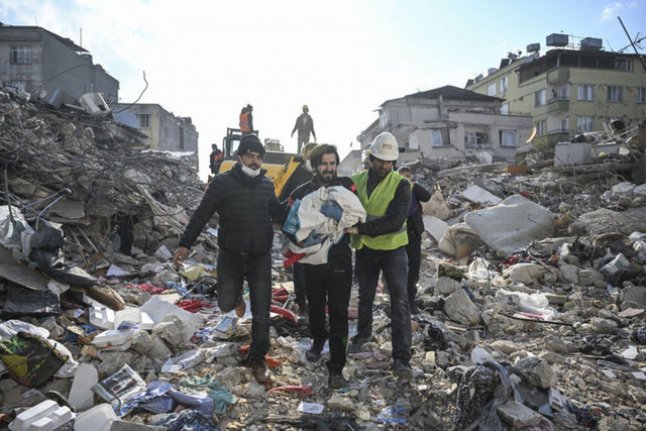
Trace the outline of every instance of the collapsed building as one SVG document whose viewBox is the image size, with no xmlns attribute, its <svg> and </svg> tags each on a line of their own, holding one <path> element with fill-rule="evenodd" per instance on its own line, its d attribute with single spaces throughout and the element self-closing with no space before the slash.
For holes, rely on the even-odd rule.
<svg viewBox="0 0 646 431">
<path fill-rule="evenodd" d="M 1 390 L 0 417 L 18 430 L 74 424 L 75 429 L 246 429 L 474 429 L 642 429 L 645 423 L 646 301 L 646 212 L 643 168 L 644 128 L 639 128 L 625 151 L 558 167 L 546 163 L 520 166 L 499 163 L 446 168 L 425 157 L 411 164 L 415 181 L 436 192 L 425 208 L 426 234 L 418 303 L 422 313 L 413 317 L 414 380 L 406 385 L 390 374 L 390 338 L 387 296 L 380 287 L 374 309 L 374 336 L 365 351 L 348 355 L 348 388 L 328 390 L 323 363 L 310 363 L 304 358 L 310 342 L 307 325 L 293 313 L 293 290 L 278 243 L 274 251 L 272 302 L 272 347 L 266 360 L 274 376 L 267 386 L 259 385 L 239 362 L 249 343 L 250 314 L 240 318 L 220 312 L 215 304 L 217 275 L 215 263 L 217 229 L 208 228 L 193 249 L 194 254 L 178 271 L 169 260 L 190 213 L 203 196 L 203 185 L 182 154 L 147 150 L 142 132 L 114 122 L 108 114 L 93 115 L 72 106 L 56 108 L 3 91 L 0 95 L 0 243 L 0 300 L 3 304 L 0 332 Z M 349 314 L 356 317 L 357 291 L 353 289 Z"/>
</svg>

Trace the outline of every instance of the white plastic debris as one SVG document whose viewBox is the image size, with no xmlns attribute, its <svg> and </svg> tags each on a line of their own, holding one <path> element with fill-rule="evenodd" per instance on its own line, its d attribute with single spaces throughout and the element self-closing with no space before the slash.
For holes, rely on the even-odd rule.
<svg viewBox="0 0 646 431">
<path fill-rule="evenodd" d="M 73 419 L 74 415 L 68 407 L 62 407 L 52 400 L 47 400 L 19 414 L 9 425 L 10 431 L 49 431 L 60 427 Z"/>
</svg>

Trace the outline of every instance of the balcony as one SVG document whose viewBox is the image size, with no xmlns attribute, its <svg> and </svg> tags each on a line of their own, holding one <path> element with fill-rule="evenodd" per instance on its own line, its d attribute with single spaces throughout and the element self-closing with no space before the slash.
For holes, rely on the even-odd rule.
<svg viewBox="0 0 646 431">
<path fill-rule="evenodd" d="M 548 137 L 548 141 L 553 142 L 566 142 L 570 141 L 570 129 L 555 129 L 547 131 L 546 136 Z"/>
<path fill-rule="evenodd" d="M 547 83 L 551 85 L 558 85 L 565 84 L 569 79 L 570 74 L 569 72 L 569 68 L 559 67 L 548 72 L 547 73 Z"/>
<path fill-rule="evenodd" d="M 569 98 L 562 97 L 555 97 L 548 100 L 546 104 L 535 108 L 534 115 L 548 114 L 552 113 L 561 112 L 568 112 L 570 102 Z"/>
</svg>

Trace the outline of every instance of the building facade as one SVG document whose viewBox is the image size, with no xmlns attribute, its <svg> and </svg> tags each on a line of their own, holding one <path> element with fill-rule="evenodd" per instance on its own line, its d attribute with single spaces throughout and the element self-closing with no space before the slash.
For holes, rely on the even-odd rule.
<svg viewBox="0 0 646 431">
<path fill-rule="evenodd" d="M 572 49 L 568 44 L 568 35 L 554 34 L 547 37 L 548 44 L 554 48 L 540 56 L 536 50 L 521 58 L 512 55 L 501 62 L 500 68 L 491 68 L 487 77 L 480 76 L 467 82 L 467 89 L 483 94 L 503 98 L 502 113 L 530 115 L 536 132 L 535 137 L 537 142 L 551 145 L 561 141 L 568 141 L 577 134 L 595 130 L 602 130 L 611 119 L 622 119 L 628 127 L 635 126 L 646 116 L 646 73 L 637 55 L 602 51 L 600 39 L 588 38 L 583 39 L 579 49 Z M 538 49 L 538 44 L 528 45 L 528 50 Z"/>
<path fill-rule="evenodd" d="M 54 97 L 59 101 L 65 103 L 75 103 L 84 93 L 101 93 L 108 103 L 114 103 L 118 101 L 119 82 L 105 71 L 101 65 L 93 64 L 92 57 L 88 51 L 70 40 L 42 28 L 34 26 L 9 26 L 0 23 L 0 81 L 4 86 L 28 93 L 35 97 L 47 99 Z"/>
<path fill-rule="evenodd" d="M 440 88 L 408 95 L 401 98 L 386 101 L 380 106 L 378 119 L 362 132 L 358 139 L 363 148 L 367 148 L 376 135 L 383 131 L 389 131 L 395 135 L 400 146 L 400 162 L 420 156 L 439 159 L 465 159 L 473 155 L 482 160 L 513 160 L 517 149 L 531 134 L 531 118 L 526 115 L 500 115 L 502 99 L 481 94 L 451 86 L 445 86 Z"/>
<path fill-rule="evenodd" d="M 155 150 L 189 152 L 195 152 L 197 156 L 199 135 L 190 117 L 179 117 L 167 111 L 158 104 L 113 104 L 111 107 L 116 121 L 135 128 L 148 136 L 150 148 Z"/>
</svg>

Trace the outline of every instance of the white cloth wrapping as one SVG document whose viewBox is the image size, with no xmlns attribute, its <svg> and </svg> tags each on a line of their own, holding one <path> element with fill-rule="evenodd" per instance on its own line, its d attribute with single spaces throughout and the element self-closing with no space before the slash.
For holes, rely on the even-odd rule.
<svg viewBox="0 0 646 431">
<path fill-rule="evenodd" d="M 342 186 L 335 186 L 327 188 L 322 187 L 304 197 L 301 201 L 298 213 L 300 227 L 295 236 L 298 241 L 304 241 L 310 234 L 315 233 L 322 235 L 324 239 L 321 243 L 304 248 L 290 242 L 288 246 L 292 252 L 306 255 L 298 262 L 316 265 L 327 263 L 328 254 L 330 247 L 341 239 L 344 233 L 344 229 L 366 220 L 366 213 L 359 199 L 353 192 Z M 327 217 L 319 211 L 324 203 L 331 200 L 336 202 L 341 208 L 343 212 L 339 221 Z"/>
</svg>

